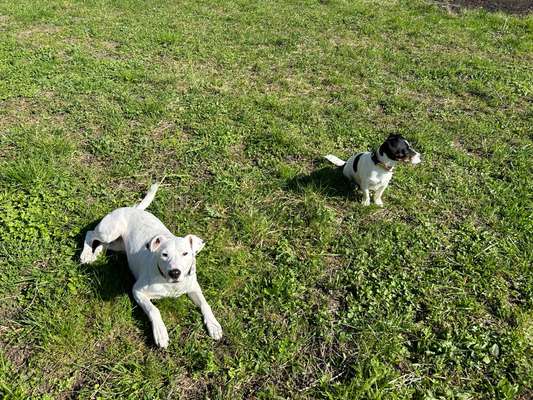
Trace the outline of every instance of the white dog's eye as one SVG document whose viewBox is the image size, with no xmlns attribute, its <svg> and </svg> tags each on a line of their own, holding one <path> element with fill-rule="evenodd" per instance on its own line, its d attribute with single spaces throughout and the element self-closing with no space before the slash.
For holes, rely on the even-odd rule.
<svg viewBox="0 0 533 400">
<path fill-rule="evenodd" d="M 187 256 L 188 254 L 188 252 L 186 252 L 182 253 L 183 256 Z"/>
<path fill-rule="evenodd" d="M 165 259 L 166 258 L 168 257 L 168 253 L 162 253 L 162 255 Z"/>
</svg>

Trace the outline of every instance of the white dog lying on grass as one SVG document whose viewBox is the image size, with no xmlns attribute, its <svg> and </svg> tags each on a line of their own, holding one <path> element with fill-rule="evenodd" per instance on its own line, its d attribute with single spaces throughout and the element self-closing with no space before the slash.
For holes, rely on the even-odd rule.
<svg viewBox="0 0 533 400">
<path fill-rule="evenodd" d="M 84 247 L 80 257 L 81 263 L 93 263 L 105 247 L 114 251 L 122 251 L 126 253 L 129 266 L 136 280 L 132 290 L 134 298 L 148 316 L 151 322 L 156 345 L 165 348 L 169 345 L 168 333 L 159 311 L 149 300 L 167 297 L 177 297 L 185 293 L 201 310 L 209 335 L 218 341 L 222 336 L 222 329 L 203 295 L 196 276 L 196 255 L 204 246 L 203 240 L 193 234 L 183 237 L 176 237 L 151 213 L 144 211 L 152 201 L 158 188 L 158 184 L 154 184 L 140 204 L 134 207 L 119 208 L 106 215 L 93 231 L 88 231 L 85 238 Z"/>
</svg>

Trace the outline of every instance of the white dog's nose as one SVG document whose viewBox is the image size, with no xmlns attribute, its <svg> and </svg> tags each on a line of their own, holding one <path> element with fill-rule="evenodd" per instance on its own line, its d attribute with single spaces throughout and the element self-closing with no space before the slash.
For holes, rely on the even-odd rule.
<svg viewBox="0 0 533 400">
<path fill-rule="evenodd" d="M 181 271 L 178 269 L 173 269 L 168 272 L 169 277 L 172 279 L 176 280 L 180 277 Z"/>
</svg>

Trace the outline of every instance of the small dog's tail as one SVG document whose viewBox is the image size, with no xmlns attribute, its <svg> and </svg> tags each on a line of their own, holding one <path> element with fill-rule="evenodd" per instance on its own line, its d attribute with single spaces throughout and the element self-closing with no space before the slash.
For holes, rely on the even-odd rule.
<svg viewBox="0 0 533 400">
<path fill-rule="evenodd" d="M 152 202 L 159 187 L 159 183 L 154 183 L 150 188 L 148 192 L 142 201 L 138 204 L 133 207 L 141 210 L 145 210 L 151 203 Z"/>
<path fill-rule="evenodd" d="M 333 155 L 329 154 L 325 156 L 326 159 L 335 165 L 341 167 L 345 165 L 346 163 L 346 161 L 344 161 Z"/>
</svg>

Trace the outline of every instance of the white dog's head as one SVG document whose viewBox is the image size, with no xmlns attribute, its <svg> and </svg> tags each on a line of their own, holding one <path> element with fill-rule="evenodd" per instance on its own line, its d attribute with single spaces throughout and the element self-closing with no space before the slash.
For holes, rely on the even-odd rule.
<svg viewBox="0 0 533 400">
<path fill-rule="evenodd" d="M 147 244 L 147 248 L 157 256 L 157 266 L 162 276 L 172 282 L 182 282 L 188 276 L 195 272 L 195 259 L 196 255 L 204 246 L 204 242 L 198 237 L 194 235 L 188 235 L 184 237 L 173 237 L 165 235 L 157 235 Z"/>
</svg>

